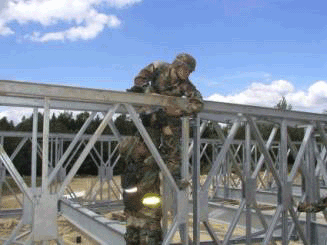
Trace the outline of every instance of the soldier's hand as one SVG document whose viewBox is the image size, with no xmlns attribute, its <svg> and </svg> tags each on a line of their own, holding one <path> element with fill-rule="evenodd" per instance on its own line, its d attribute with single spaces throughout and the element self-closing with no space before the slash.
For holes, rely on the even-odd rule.
<svg viewBox="0 0 327 245">
<path fill-rule="evenodd" d="M 193 113 L 196 113 L 202 110 L 204 105 L 203 102 L 199 101 L 195 99 L 190 99 L 188 106 L 188 110 Z"/>
<path fill-rule="evenodd" d="M 183 114 L 183 112 L 178 106 L 174 105 L 168 105 L 165 109 L 165 113 L 166 111 L 167 115 L 172 116 L 182 116 Z"/>
<path fill-rule="evenodd" d="M 134 85 L 134 86 L 129 89 L 125 90 L 128 92 L 140 93 L 144 93 L 145 92 L 143 87 Z"/>
</svg>

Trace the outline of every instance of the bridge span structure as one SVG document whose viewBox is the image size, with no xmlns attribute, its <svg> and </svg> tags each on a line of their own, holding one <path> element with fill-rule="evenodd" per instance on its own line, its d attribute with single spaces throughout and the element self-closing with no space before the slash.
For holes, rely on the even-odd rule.
<svg viewBox="0 0 327 245">
<path fill-rule="evenodd" d="M 186 108 L 188 99 L 149 94 L 130 93 L 105 90 L 0 80 L 0 106 L 33 108 L 33 130 L 29 132 L 0 132 L 0 218 L 18 216 L 20 220 L 9 236 L 0 238 L 3 244 L 47 244 L 51 241 L 65 244 L 58 231 L 58 217 L 62 216 L 96 244 L 124 244 L 125 222 L 106 218 L 101 214 L 123 210 L 120 182 L 113 174 L 120 161 L 117 146 L 123 136 L 113 122 L 118 114 L 126 114 L 135 125 L 161 170 L 164 239 L 163 244 L 280 244 L 285 245 L 294 240 L 301 244 L 311 245 L 327 243 L 326 210 L 319 213 L 298 213 L 297 206 L 299 202 L 314 203 L 326 195 L 327 172 L 326 168 L 327 154 L 327 137 L 326 133 L 327 115 L 296 111 L 286 111 L 270 108 L 205 101 L 203 110 L 197 116 L 181 118 L 183 127 L 182 140 L 182 176 L 190 181 L 190 188 L 179 189 L 139 117 L 143 107 L 155 109 L 173 104 Z M 90 111 L 89 117 L 76 134 L 51 133 L 49 125 L 51 114 L 55 109 L 75 112 Z M 79 169 L 87 157 L 91 157 L 98 172 L 96 180 L 81 196 L 71 186 Z M 31 170 L 31 180 L 29 184 L 15 166 L 15 158 L 28 141 L 31 146 L 31 159 L 25 159 Z M 1 188 L 12 189 L 10 181 L 14 181 L 21 194 L 11 190 L 20 207 L 16 209 L 1 209 Z M 103 120 L 92 135 L 85 133 L 94 118 L 100 114 Z M 18 143 L 14 152 L 5 152 L 7 138 L 18 138 Z M 296 128 L 302 132 L 302 139 L 292 140 L 290 130 Z M 38 132 L 38 114 L 41 110 L 44 116 L 42 133 Z M 211 128 L 215 137 L 206 138 L 202 136 L 207 127 Z M 41 177 L 37 177 L 37 158 L 42 160 Z M 262 132 L 260 125 L 270 125 L 269 132 Z M 102 134 L 108 126 L 113 134 Z M 294 161 L 290 164 L 290 155 Z"/>
</svg>

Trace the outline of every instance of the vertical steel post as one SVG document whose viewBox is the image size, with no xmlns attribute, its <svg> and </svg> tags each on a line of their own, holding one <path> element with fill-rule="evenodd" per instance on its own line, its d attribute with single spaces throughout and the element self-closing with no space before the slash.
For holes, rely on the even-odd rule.
<svg viewBox="0 0 327 245">
<path fill-rule="evenodd" d="M 287 213 L 288 205 L 286 202 L 285 195 L 287 183 L 288 170 L 287 155 L 287 123 L 284 119 L 281 123 L 281 127 L 280 132 L 281 130 L 280 147 L 280 167 L 279 165 L 282 185 L 281 184 L 280 190 L 282 198 L 281 198 L 282 203 L 279 204 L 283 205 L 282 217 L 282 245 L 287 245 L 289 241 L 288 240 L 288 218 Z"/>
<path fill-rule="evenodd" d="M 49 126 L 50 110 L 49 105 L 50 103 L 48 98 L 45 98 L 44 110 L 43 127 L 43 139 L 42 158 L 42 192 L 44 192 L 48 190 L 47 185 L 48 187 L 48 176 L 49 150 Z"/>
<path fill-rule="evenodd" d="M 307 193 L 310 192 L 310 202 L 316 202 L 319 200 L 318 191 L 318 181 L 316 176 L 315 175 L 315 164 L 316 160 L 314 156 L 314 141 L 313 136 L 312 134 L 309 141 L 308 150 L 308 167 L 309 167 L 308 171 L 310 180 L 309 183 L 309 189 L 306 189 Z M 314 213 L 310 213 L 312 214 L 307 214 L 307 220 L 310 226 L 309 228 L 310 236 L 309 242 L 313 245 L 318 245 L 317 230 L 316 223 L 315 225 L 316 218 L 316 214 Z"/>
<path fill-rule="evenodd" d="M 310 165 L 310 149 L 309 151 L 310 146 L 310 142 L 309 142 L 305 152 L 305 159 L 304 164 L 305 164 L 304 179 L 304 189 L 306 196 L 306 200 L 304 200 L 308 203 L 312 203 L 313 201 L 313 197 L 311 187 L 312 189 L 312 183 Z M 306 213 L 306 224 L 305 222 L 306 230 L 306 235 L 307 239 L 310 243 L 311 245 L 312 237 L 311 230 L 312 224 L 311 226 L 312 218 L 313 213 Z"/>
<path fill-rule="evenodd" d="M 193 201 L 193 245 L 199 245 L 200 243 L 200 210 L 199 212 L 200 206 L 200 202 L 199 197 L 201 185 L 200 187 L 200 120 L 198 116 L 196 116 L 193 120 L 193 147 Z"/>
<path fill-rule="evenodd" d="M 189 180 L 189 159 L 188 155 L 189 141 L 189 118 L 187 117 L 183 117 L 182 120 L 182 164 L 181 175 L 182 179 Z M 180 232 L 182 243 L 183 245 L 187 245 L 188 243 L 188 211 L 186 214 L 187 216 L 185 220 L 185 223 L 181 223 L 180 226 Z M 188 192 L 189 187 L 182 191 Z M 185 207 L 186 210 L 189 207 Z"/>
<path fill-rule="evenodd" d="M 244 169 L 245 185 L 247 186 L 245 187 L 246 193 L 245 197 L 246 199 L 246 243 L 247 245 L 251 245 L 252 244 L 251 237 L 251 228 L 252 224 L 251 209 L 251 202 L 254 200 L 249 200 L 250 195 L 246 192 L 250 191 L 248 187 L 251 176 L 250 172 L 251 170 L 251 135 L 250 126 L 247 122 L 245 130 L 245 159 L 244 164 L 245 162 Z M 251 190 L 254 191 L 256 190 Z"/>
<path fill-rule="evenodd" d="M 114 170 L 113 171 L 114 166 L 112 166 L 111 150 L 111 145 L 112 141 L 109 140 L 108 143 L 108 167 L 111 168 L 112 168 L 112 174 Z M 110 181 L 111 183 L 113 176 L 110 176 L 110 179 L 107 180 L 108 188 L 108 199 L 110 202 L 111 195 L 110 197 L 111 187 Z"/>
<path fill-rule="evenodd" d="M 31 181 L 32 193 L 35 194 L 36 183 L 36 179 L 37 161 L 37 142 L 38 124 L 38 110 L 39 109 L 35 108 L 33 110 L 33 123 L 32 142 L 32 158 L 31 177 Z"/>
<path fill-rule="evenodd" d="M 1 202 L 1 201 L 3 185 L 5 183 L 6 177 L 6 169 L 3 163 L 1 161 L 0 163 L 0 204 Z M 4 143 L 4 136 L 0 136 L 0 143 L 3 147 Z"/>
</svg>

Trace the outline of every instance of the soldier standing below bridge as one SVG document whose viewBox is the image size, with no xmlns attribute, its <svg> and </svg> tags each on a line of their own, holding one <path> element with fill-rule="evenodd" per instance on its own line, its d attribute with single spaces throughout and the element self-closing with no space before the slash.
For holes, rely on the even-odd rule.
<svg viewBox="0 0 327 245">
<path fill-rule="evenodd" d="M 181 178 L 181 148 L 180 143 L 182 127 L 181 126 L 181 117 L 194 115 L 202 109 L 203 105 L 203 100 L 201 94 L 190 81 L 188 77 L 195 70 L 196 64 L 196 60 L 189 54 L 183 53 L 178 55 L 172 64 L 164 62 L 155 62 L 150 64 L 140 71 L 134 80 L 134 86 L 127 92 L 149 93 L 188 98 L 189 102 L 186 109 L 183 109 L 173 105 L 158 110 L 154 112 L 147 112 L 140 115 L 143 123 L 171 173 L 178 187 L 181 189 L 188 187 L 188 181 Z M 139 135 L 125 138 L 120 146 L 121 155 L 125 156 L 127 166 L 122 183 L 124 194 L 125 211 L 127 215 L 127 230 L 125 236 L 127 245 L 159 245 L 162 241 L 162 234 L 160 222 L 161 218 L 159 169 L 152 156 Z M 159 204 L 148 203 L 148 200 L 159 200 Z"/>
</svg>

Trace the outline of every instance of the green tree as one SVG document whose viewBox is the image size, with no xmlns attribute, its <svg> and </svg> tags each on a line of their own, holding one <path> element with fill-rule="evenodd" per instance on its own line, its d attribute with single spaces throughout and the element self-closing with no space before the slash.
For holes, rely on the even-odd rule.
<svg viewBox="0 0 327 245">
<path fill-rule="evenodd" d="M 276 104 L 275 108 L 276 108 L 280 110 L 292 110 L 292 105 L 288 103 L 285 97 L 286 96 L 282 96 L 282 97 L 278 103 Z"/>
</svg>

